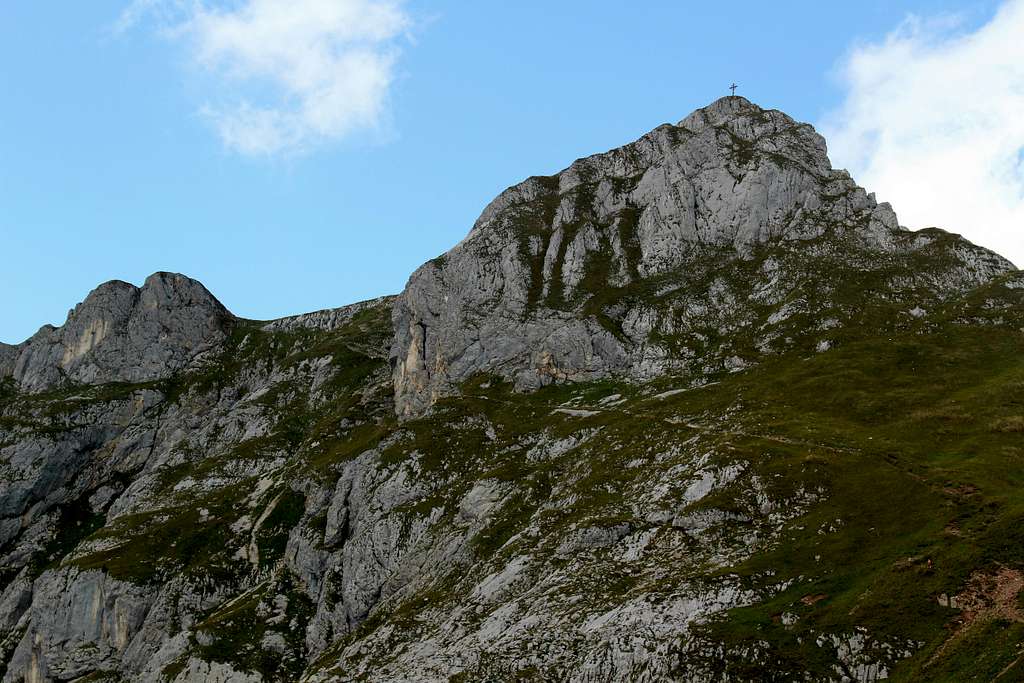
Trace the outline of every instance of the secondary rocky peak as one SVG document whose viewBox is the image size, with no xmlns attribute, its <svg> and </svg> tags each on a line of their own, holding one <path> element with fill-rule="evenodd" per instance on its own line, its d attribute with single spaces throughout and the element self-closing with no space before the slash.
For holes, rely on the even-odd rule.
<svg viewBox="0 0 1024 683">
<path fill-rule="evenodd" d="M 69 313 L 67 320 L 61 327 L 45 326 L 30 339 L 14 348 L 13 361 L 7 363 L 7 372 L 25 391 L 41 391 L 66 382 L 92 384 L 116 381 L 137 382 L 157 379 L 182 368 L 198 356 L 216 346 L 224 337 L 232 316 L 200 282 L 179 274 L 159 272 L 148 277 L 141 288 L 126 282 L 114 280 L 100 285 Z M 0 373 L 4 370 L 3 353 L 0 349 Z"/>
<path fill-rule="evenodd" d="M 836 261 L 831 275 L 839 278 L 841 268 L 873 269 L 932 243 L 900 228 L 892 208 L 858 186 L 846 171 L 831 168 L 824 139 L 810 126 L 777 111 L 763 109 L 740 97 L 725 97 L 683 119 L 678 125 L 662 125 L 631 144 L 577 161 L 555 176 L 530 178 L 500 194 L 483 212 L 466 239 L 450 251 L 416 270 L 395 306 L 393 360 L 398 414 L 415 416 L 477 372 L 498 373 L 525 390 L 556 381 L 588 380 L 608 376 L 642 379 L 671 370 L 701 372 L 752 361 L 725 340 L 713 346 L 732 325 L 766 325 L 787 299 L 803 297 L 797 288 L 820 276 L 821 263 Z M 1008 263 L 959 239 L 953 260 L 937 260 L 930 280 L 955 291 L 1010 268 Z M 910 280 L 925 275 L 909 263 Z M 812 304 L 824 311 L 835 302 L 823 301 Z M 761 297 L 758 307 L 748 305 L 750 297 Z M 758 354 L 770 348 L 765 337 Z"/>
<path fill-rule="evenodd" d="M 227 315 L 227 310 L 207 289 L 201 282 L 178 273 L 156 272 L 148 277 L 138 292 L 142 304 L 148 308 L 178 309 L 196 307 L 218 311 Z"/>
</svg>

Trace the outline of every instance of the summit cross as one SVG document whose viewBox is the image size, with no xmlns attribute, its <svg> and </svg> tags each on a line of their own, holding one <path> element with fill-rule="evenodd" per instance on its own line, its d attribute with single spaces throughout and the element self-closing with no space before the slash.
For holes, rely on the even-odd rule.
<svg viewBox="0 0 1024 683">
<path fill-rule="evenodd" d="M 734 83 L 730 86 L 730 90 L 731 90 L 733 96 L 735 96 L 735 92 L 738 86 Z"/>
</svg>

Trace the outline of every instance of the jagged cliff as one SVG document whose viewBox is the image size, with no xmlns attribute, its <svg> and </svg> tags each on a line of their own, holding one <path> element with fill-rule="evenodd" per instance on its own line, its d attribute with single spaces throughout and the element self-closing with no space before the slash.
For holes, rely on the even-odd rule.
<svg viewBox="0 0 1024 683">
<path fill-rule="evenodd" d="M 21 389 L 31 392 L 41 391 L 68 382 L 93 385 L 112 382 L 137 382 L 158 378 L 186 368 L 223 342 L 231 315 L 199 282 L 177 274 L 157 273 L 148 278 L 141 289 L 119 280 L 105 283 L 92 292 L 83 303 L 70 312 L 66 323 L 59 328 L 45 326 L 25 343 L 8 351 L 10 360 L 1 363 Z"/>
<path fill-rule="evenodd" d="M 827 159 L 824 141 L 807 125 L 732 96 L 611 152 L 578 161 L 557 176 L 530 179 L 499 195 L 455 249 L 418 269 L 401 295 L 265 323 L 235 318 L 197 281 L 156 273 L 140 288 L 113 281 L 94 290 L 60 328 L 45 327 L 23 345 L 0 345 L 0 658 L 4 681 L 794 680 L 961 679 L 1019 675 L 1024 557 L 1020 541 L 1024 367 L 1021 363 L 1024 276 L 997 255 L 941 230 L 911 231 Z"/>
<path fill-rule="evenodd" d="M 929 296 L 950 297 L 1013 267 L 1000 258 L 963 242 L 947 250 L 953 261 L 941 264 L 916 257 L 934 238 L 901 230 L 891 206 L 877 203 L 843 171 L 832 170 L 821 135 L 777 111 L 766 111 L 739 97 L 726 97 L 672 125 L 664 125 L 625 147 L 578 161 L 556 176 L 532 178 L 505 191 L 486 208 L 466 239 L 443 257 L 427 263 L 413 274 L 395 309 L 395 401 L 401 415 L 416 415 L 478 371 L 498 372 L 528 390 L 559 380 L 590 380 L 610 376 L 643 380 L 669 372 L 703 373 L 736 357 L 732 350 L 703 343 L 708 331 L 740 326 L 773 327 L 784 303 L 786 313 L 825 316 L 843 303 L 828 296 L 859 271 L 891 270 L 888 290 L 929 289 Z M 767 330 L 755 346 L 776 344 Z M 841 320 L 851 311 L 836 311 Z"/>
</svg>

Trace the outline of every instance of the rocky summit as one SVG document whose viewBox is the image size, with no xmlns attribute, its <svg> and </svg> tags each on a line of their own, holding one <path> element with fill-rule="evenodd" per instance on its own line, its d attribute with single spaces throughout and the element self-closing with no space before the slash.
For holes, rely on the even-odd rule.
<svg viewBox="0 0 1024 683">
<path fill-rule="evenodd" d="M 181 275 L 156 273 L 140 288 L 117 281 L 98 286 L 59 328 L 47 326 L 18 346 L 0 345 L 0 671 L 3 682 L 118 681 L 253 683 L 260 681 L 734 681 L 1017 680 L 1024 676 L 1024 275 L 1002 257 L 939 229 L 907 230 L 893 211 L 828 162 L 825 142 L 810 126 L 729 96 L 616 150 L 579 160 L 555 176 L 530 178 L 498 195 L 457 247 L 417 269 L 400 295 L 268 322 L 233 317 L 201 284 Z"/>
</svg>

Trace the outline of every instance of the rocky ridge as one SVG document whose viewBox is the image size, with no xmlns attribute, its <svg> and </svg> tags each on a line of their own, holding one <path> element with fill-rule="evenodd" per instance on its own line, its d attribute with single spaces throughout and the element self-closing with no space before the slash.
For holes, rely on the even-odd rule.
<svg viewBox="0 0 1024 683">
<path fill-rule="evenodd" d="M 92 385 L 113 382 L 136 382 L 157 379 L 185 369 L 205 353 L 216 349 L 224 339 L 231 315 L 199 282 L 177 274 L 157 273 L 148 278 L 141 288 L 119 281 L 111 281 L 97 288 L 69 314 L 66 323 L 58 328 L 46 326 L 21 345 L 0 350 L 0 376 L 7 373 L 26 391 L 40 391 L 53 388 L 64 382 Z"/>
<path fill-rule="evenodd" d="M 902 230 L 893 212 L 828 164 L 824 142 L 810 127 L 737 98 L 725 98 L 628 146 L 577 162 L 556 176 L 526 180 L 492 201 L 462 244 L 415 272 L 402 295 L 268 322 L 236 319 L 195 280 L 159 272 L 139 288 L 116 282 L 100 286 L 57 328 L 46 327 L 21 346 L 0 346 L 0 655 L 3 681 L 94 681 L 796 680 L 961 679 L 1019 672 L 1021 625 L 998 620 L 1016 609 L 975 607 L 1008 599 L 994 577 L 1015 576 L 1024 563 L 1017 537 L 1024 506 L 1016 489 L 1024 373 L 1019 354 L 1024 318 L 1024 278 L 1007 261 L 948 232 Z"/>
<path fill-rule="evenodd" d="M 674 125 L 663 125 L 632 144 L 576 162 L 556 176 L 532 178 L 505 191 L 485 209 L 467 238 L 450 252 L 415 271 L 395 307 L 395 401 L 401 415 L 417 415 L 475 373 L 495 370 L 527 391 L 557 380 L 590 380 L 611 376 L 644 381 L 662 374 L 727 363 L 736 355 L 707 353 L 687 337 L 701 336 L 709 316 L 721 325 L 737 312 L 749 318 L 732 324 L 764 326 L 799 297 L 815 261 L 840 259 L 847 268 L 876 270 L 898 259 L 908 261 L 934 238 L 900 229 L 893 209 L 858 187 L 845 171 L 831 169 L 822 136 L 780 112 L 763 110 L 741 97 L 725 97 Z M 943 272 L 916 273 L 908 262 L 892 288 L 930 287 L 933 297 L 960 293 L 1014 267 L 995 255 L 961 241 Z M 728 280 L 737 258 L 762 267 L 758 278 L 744 282 Z M 689 354 L 672 348 L 681 337 Z M 714 279 L 694 288 L 695 276 Z"/>
</svg>

